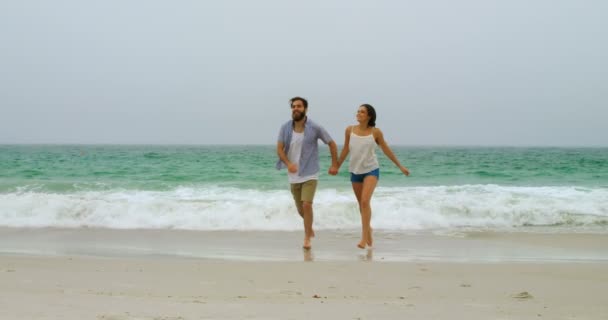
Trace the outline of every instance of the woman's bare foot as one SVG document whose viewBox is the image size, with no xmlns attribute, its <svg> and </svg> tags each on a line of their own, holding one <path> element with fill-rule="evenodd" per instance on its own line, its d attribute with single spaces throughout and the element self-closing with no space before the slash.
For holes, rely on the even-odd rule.
<svg viewBox="0 0 608 320">
<path fill-rule="evenodd" d="M 357 245 L 357 247 L 361 249 L 365 249 L 366 245 L 366 241 L 365 240 L 361 240 Z"/>
<path fill-rule="evenodd" d="M 372 247 L 373 241 L 372 234 L 372 230 L 371 227 L 368 235 L 367 244 L 370 247 Z"/>
<path fill-rule="evenodd" d="M 310 250 L 311 248 L 311 243 L 310 239 L 305 239 L 303 244 L 302 248 L 306 250 Z"/>
</svg>

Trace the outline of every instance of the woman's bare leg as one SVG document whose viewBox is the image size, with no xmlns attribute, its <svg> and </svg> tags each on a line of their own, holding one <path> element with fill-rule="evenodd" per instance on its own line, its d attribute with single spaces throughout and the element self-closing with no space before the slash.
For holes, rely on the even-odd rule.
<svg viewBox="0 0 608 320">
<path fill-rule="evenodd" d="M 353 190 L 356 197 L 360 214 L 362 219 L 361 204 L 361 196 L 363 188 L 363 183 L 353 182 L 352 185 Z M 361 248 L 365 248 L 366 241 L 362 237 L 361 241 L 357 244 L 357 247 Z M 363 225 L 363 219 L 362 221 L 362 227 Z"/>
<path fill-rule="evenodd" d="M 360 206 L 362 227 L 362 238 L 359 247 L 365 247 L 365 245 L 371 246 L 373 242 L 372 238 L 371 219 L 372 212 L 371 207 L 371 200 L 372 196 L 377 184 L 378 180 L 376 176 L 369 175 L 364 178 L 362 186 L 361 194 L 359 202 Z"/>
</svg>

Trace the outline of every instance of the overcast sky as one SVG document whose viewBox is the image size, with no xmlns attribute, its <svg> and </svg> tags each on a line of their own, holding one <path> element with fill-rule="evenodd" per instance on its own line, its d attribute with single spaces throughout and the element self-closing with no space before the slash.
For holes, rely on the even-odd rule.
<svg viewBox="0 0 608 320">
<path fill-rule="evenodd" d="M 54 1 L 7 0 L 0 2 L 0 143 L 218 144 L 275 144 L 279 126 L 290 118 L 289 99 L 297 94 L 309 99 L 309 117 L 323 125 L 341 145 L 345 126 L 355 122 L 355 111 L 362 102 L 375 105 L 378 115 L 377 123 L 390 145 L 463 145 L 608 146 L 608 1 L 510 0 L 333 1 L 246 1 L 156 1 L 152 0 Z"/>
</svg>

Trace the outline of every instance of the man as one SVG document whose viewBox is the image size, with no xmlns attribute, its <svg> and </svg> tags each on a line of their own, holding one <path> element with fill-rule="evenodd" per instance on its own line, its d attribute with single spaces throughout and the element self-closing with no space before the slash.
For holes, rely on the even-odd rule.
<svg viewBox="0 0 608 320">
<path fill-rule="evenodd" d="M 292 119 L 284 124 L 279 131 L 277 146 L 277 154 L 279 159 L 276 165 L 277 169 L 288 168 L 288 179 L 291 185 L 291 190 L 299 215 L 303 218 L 305 234 L 303 248 L 307 250 L 311 249 L 311 239 L 314 235 L 313 224 L 313 210 L 312 205 L 320 169 L 319 164 L 318 143 L 319 139 L 328 144 L 332 159 L 332 164 L 327 173 L 337 175 L 337 145 L 325 129 L 311 120 L 306 116 L 308 105 L 307 99 L 299 97 L 295 97 L 290 100 Z"/>
</svg>

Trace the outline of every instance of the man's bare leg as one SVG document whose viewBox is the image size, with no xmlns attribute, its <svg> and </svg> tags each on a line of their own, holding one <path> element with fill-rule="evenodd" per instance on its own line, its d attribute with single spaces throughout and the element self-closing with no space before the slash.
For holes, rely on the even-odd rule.
<svg viewBox="0 0 608 320">
<path fill-rule="evenodd" d="M 312 227 L 313 223 L 313 214 L 312 203 L 308 202 L 303 202 L 302 206 L 303 212 L 304 228 L 305 234 L 303 246 L 304 249 L 311 249 L 311 238 L 314 237 L 314 231 Z"/>
</svg>

